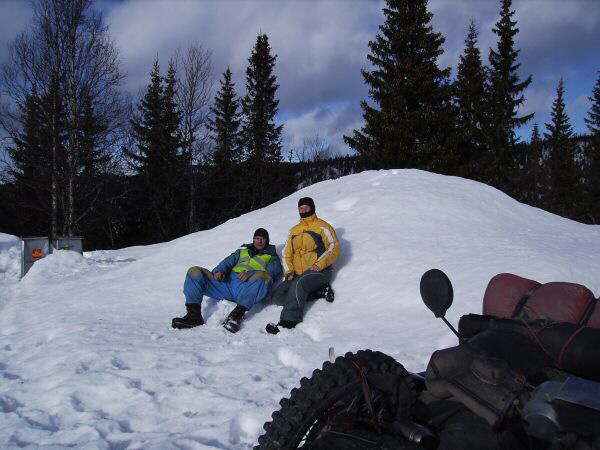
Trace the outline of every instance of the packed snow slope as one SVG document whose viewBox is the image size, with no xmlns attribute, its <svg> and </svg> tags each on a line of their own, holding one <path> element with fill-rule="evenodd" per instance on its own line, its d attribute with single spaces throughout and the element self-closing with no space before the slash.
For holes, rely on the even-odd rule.
<svg viewBox="0 0 600 450">
<path fill-rule="evenodd" d="M 93 251 L 82 256 L 61 250 L 36 263 L 24 279 L 18 282 L 18 241 L 12 236 L 0 235 L 0 411 L 0 448 L 59 448 L 70 446 L 91 449 L 139 448 L 152 449 L 251 449 L 280 399 L 327 359 L 329 346 L 338 354 L 368 348 L 385 351 L 411 370 L 423 370 L 433 349 L 456 344 L 453 335 L 421 303 L 418 283 L 423 272 L 433 267 L 444 270 L 454 283 L 455 302 L 447 317 L 455 325 L 461 313 L 480 312 L 482 295 L 491 276 L 501 272 L 511 272 L 543 282 L 560 280 L 586 284 L 597 296 L 600 292 L 600 227 L 583 225 L 519 203 L 497 190 L 477 182 L 414 170 L 369 171 L 316 184 L 265 208 L 247 214 L 216 227 L 161 244 L 110 251 Z M 220 325 L 234 304 L 205 299 L 202 310 L 208 324 L 191 330 L 179 331 L 170 328 L 171 318 L 185 312 L 182 284 L 186 270 L 195 264 L 211 268 L 251 237 L 254 229 L 265 226 L 280 253 L 289 230 L 298 220 L 296 201 L 305 195 L 315 198 L 317 214 L 336 228 L 342 247 L 333 284 L 337 296 L 334 303 L 319 301 L 308 307 L 303 324 L 274 336 L 264 332 L 265 324 L 278 321 L 280 308 L 267 303 L 250 312 L 239 334 L 230 334 Z"/>
</svg>

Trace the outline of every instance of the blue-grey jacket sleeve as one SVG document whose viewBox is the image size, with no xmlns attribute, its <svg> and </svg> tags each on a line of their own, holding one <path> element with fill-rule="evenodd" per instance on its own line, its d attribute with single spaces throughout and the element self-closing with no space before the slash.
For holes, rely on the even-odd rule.
<svg viewBox="0 0 600 450">
<path fill-rule="evenodd" d="M 239 259 L 240 250 L 238 249 L 227 257 L 222 260 L 213 270 L 212 273 L 218 272 L 222 272 L 226 274 L 229 274 L 234 266 L 236 265 Z"/>
<path fill-rule="evenodd" d="M 281 262 L 278 255 L 274 255 L 269 262 L 266 268 L 267 271 L 271 277 L 273 282 L 275 283 L 279 280 L 282 275 L 282 271 Z"/>
</svg>

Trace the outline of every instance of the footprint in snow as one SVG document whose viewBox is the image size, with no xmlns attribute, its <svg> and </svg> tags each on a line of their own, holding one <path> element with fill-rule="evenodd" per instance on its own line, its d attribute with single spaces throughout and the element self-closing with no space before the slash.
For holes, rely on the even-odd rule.
<svg viewBox="0 0 600 450">
<path fill-rule="evenodd" d="M 123 361 L 117 357 L 113 357 L 111 361 L 112 366 L 120 370 L 128 370 L 131 368 L 126 364 Z"/>
<path fill-rule="evenodd" d="M 79 397 L 77 395 L 73 394 L 70 398 L 70 402 L 73 409 L 78 412 L 84 412 L 85 408 L 83 403 Z"/>
<path fill-rule="evenodd" d="M 10 413 L 15 412 L 18 408 L 24 406 L 19 401 L 7 395 L 0 395 L 0 411 L 4 413 Z"/>
<path fill-rule="evenodd" d="M 85 374 L 89 369 L 89 365 L 83 362 L 80 362 L 75 372 L 80 375 L 83 374 Z"/>
<path fill-rule="evenodd" d="M 139 379 L 131 379 L 127 382 L 127 386 L 133 389 L 139 390 L 140 391 L 150 396 L 150 397 L 154 397 L 156 393 L 154 391 L 142 388 L 142 381 Z"/>
<path fill-rule="evenodd" d="M 158 334 L 154 332 L 151 332 L 150 336 L 152 340 L 156 341 L 161 339 L 164 338 L 164 334 Z"/>
<path fill-rule="evenodd" d="M 0 373 L 4 379 L 13 380 L 21 379 L 22 378 L 18 375 L 14 374 L 7 371 L 6 370 L 8 366 L 4 363 L 0 363 Z"/>
</svg>

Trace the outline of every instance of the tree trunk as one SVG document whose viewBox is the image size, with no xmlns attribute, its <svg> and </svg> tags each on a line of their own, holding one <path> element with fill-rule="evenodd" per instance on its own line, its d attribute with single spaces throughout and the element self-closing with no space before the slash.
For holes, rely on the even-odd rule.
<svg viewBox="0 0 600 450">
<path fill-rule="evenodd" d="M 57 236 L 58 226 L 57 219 L 58 213 L 57 184 L 57 140 L 55 132 L 54 134 L 55 124 L 55 120 L 53 120 L 53 135 L 52 156 L 51 179 L 51 222 L 50 239 L 52 243 Z"/>
<path fill-rule="evenodd" d="M 52 156 L 51 179 L 51 224 L 50 237 L 51 243 L 56 239 L 58 231 L 58 169 L 57 165 L 58 153 L 58 133 L 57 126 L 58 128 L 57 119 L 57 93 L 55 90 L 52 95 L 52 114 L 51 121 L 52 125 L 51 129 L 52 137 Z"/>
<path fill-rule="evenodd" d="M 196 190 L 196 180 L 192 157 L 190 149 L 188 164 L 189 180 L 189 206 L 188 229 L 188 233 L 194 232 L 198 230 L 196 215 L 196 204 L 195 200 Z"/>
<path fill-rule="evenodd" d="M 74 214 L 75 207 L 74 200 L 74 177 L 72 167 L 70 167 L 69 171 L 68 190 L 67 227 L 67 236 L 73 236 Z"/>
</svg>

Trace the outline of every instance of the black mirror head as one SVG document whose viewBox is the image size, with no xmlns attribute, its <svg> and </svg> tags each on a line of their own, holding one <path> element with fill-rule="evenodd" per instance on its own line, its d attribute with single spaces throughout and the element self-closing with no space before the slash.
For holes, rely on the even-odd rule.
<svg viewBox="0 0 600 450">
<path fill-rule="evenodd" d="M 438 269 L 431 269 L 424 273 L 420 282 L 420 292 L 422 299 L 425 304 L 434 314 L 436 318 L 444 317 L 447 310 L 451 305 L 453 300 L 453 290 L 451 282 L 444 272 Z"/>
</svg>

